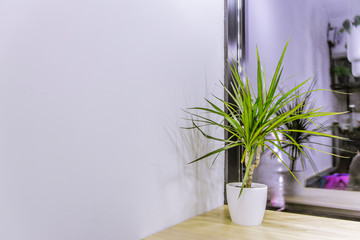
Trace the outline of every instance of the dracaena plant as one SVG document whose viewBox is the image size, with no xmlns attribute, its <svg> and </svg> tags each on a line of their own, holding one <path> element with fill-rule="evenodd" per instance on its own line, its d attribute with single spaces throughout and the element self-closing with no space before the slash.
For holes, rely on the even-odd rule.
<svg viewBox="0 0 360 240">
<path fill-rule="evenodd" d="M 197 129 L 206 138 L 224 143 L 221 147 L 210 152 L 189 163 L 193 163 L 211 156 L 216 156 L 221 152 L 239 146 L 243 147 L 244 153 L 240 161 L 245 164 L 246 168 L 240 194 L 244 188 L 250 188 L 252 184 L 254 170 L 259 164 L 261 154 L 265 149 L 269 149 L 275 155 L 279 157 L 277 153 L 273 151 L 271 147 L 276 146 L 280 151 L 289 156 L 289 154 L 282 146 L 284 143 L 292 145 L 299 149 L 300 154 L 304 154 L 303 147 L 307 148 L 292 138 L 285 140 L 279 136 L 287 132 L 296 132 L 310 134 L 316 136 L 335 138 L 342 138 L 318 131 L 313 131 L 301 129 L 284 129 L 283 126 L 291 122 L 303 119 L 313 119 L 318 117 L 338 115 L 342 113 L 328 112 L 322 111 L 322 107 L 308 109 L 307 111 L 297 111 L 304 106 L 304 101 L 299 101 L 299 97 L 307 93 L 306 91 L 302 94 L 298 95 L 298 90 L 302 88 L 310 79 L 306 80 L 288 91 L 279 91 L 279 84 L 283 70 L 282 65 L 288 42 L 285 46 L 273 76 L 267 89 L 265 74 L 262 70 L 258 50 L 257 51 L 257 87 L 256 91 L 253 90 L 251 82 L 246 75 L 242 76 L 235 66 L 230 66 L 233 80 L 229 88 L 222 84 L 230 99 L 226 100 L 215 96 L 217 103 L 206 99 L 209 107 L 197 107 L 189 108 L 187 112 L 191 115 L 192 126 L 191 129 Z M 203 130 L 204 126 L 212 126 L 223 129 L 228 133 L 228 139 L 220 138 L 211 135 Z M 292 109 L 279 113 L 287 104 L 293 104 Z M 218 121 L 213 120 L 212 116 L 222 118 Z M 283 162 L 294 178 L 297 180 L 286 164 Z M 268 138 L 269 134 L 275 136 L 274 138 Z"/>
<path fill-rule="evenodd" d="M 288 154 L 290 162 L 289 168 L 291 172 L 294 171 L 302 171 L 306 169 L 306 163 L 308 162 L 319 177 L 319 173 L 312 157 L 315 145 L 343 151 L 353 153 L 353 152 L 344 149 L 338 148 L 328 144 L 312 141 L 313 133 L 316 132 L 325 132 L 331 130 L 331 127 L 325 125 L 327 121 L 319 122 L 317 118 L 300 118 L 286 123 L 281 127 L 283 131 L 282 134 L 283 140 L 281 146 Z M 286 112 L 288 112 L 297 106 L 301 106 L 296 111 L 292 113 L 290 117 L 311 111 L 314 107 L 314 102 L 312 102 L 312 94 L 315 92 L 314 87 L 316 83 L 315 79 L 303 94 L 299 89 L 295 91 L 297 97 L 282 108 L 277 113 L 277 115 L 282 115 Z M 301 169 L 296 169 L 296 162 L 301 161 Z M 345 157 L 333 154 L 332 155 L 339 157 Z M 295 129 L 300 131 L 291 131 Z M 295 141 L 297 145 L 293 144 Z M 341 92 L 336 92 L 342 94 Z"/>
<path fill-rule="evenodd" d="M 299 118 L 297 119 L 286 123 L 280 128 L 284 130 L 282 133 L 283 139 L 284 140 L 281 145 L 283 149 L 287 152 L 289 157 L 290 163 L 289 167 L 290 171 L 295 171 L 296 162 L 300 161 L 301 163 L 302 170 L 305 170 L 307 161 L 309 162 L 315 172 L 318 173 L 315 163 L 312 158 L 313 149 L 313 145 L 317 144 L 326 146 L 332 148 L 332 146 L 327 145 L 314 142 L 311 141 L 311 137 L 313 136 L 312 132 L 324 132 L 329 129 L 325 127 L 324 124 L 316 123 L 316 119 L 312 118 Z M 282 115 L 287 112 L 293 109 L 297 106 L 299 106 L 296 111 L 291 114 L 290 117 L 301 114 L 313 109 L 314 105 L 311 101 L 313 91 L 316 81 L 313 81 L 307 91 L 303 95 L 299 88 L 295 93 L 298 97 L 297 97 L 282 108 L 278 110 L 277 115 Z M 298 145 L 293 144 L 291 143 L 295 141 Z M 296 130 L 302 130 L 300 131 L 291 131 L 295 129 Z"/>
</svg>

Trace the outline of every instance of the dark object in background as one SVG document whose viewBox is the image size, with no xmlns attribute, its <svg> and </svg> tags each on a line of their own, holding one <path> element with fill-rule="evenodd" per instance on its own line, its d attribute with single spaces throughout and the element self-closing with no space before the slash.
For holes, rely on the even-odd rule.
<svg viewBox="0 0 360 240">
<path fill-rule="evenodd" d="M 358 154 L 353 158 L 351 163 L 349 167 L 349 180 L 347 188 L 347 190 L 356 191 L 360 191 L 360 154 L 358 151 Z"/>
</svg>

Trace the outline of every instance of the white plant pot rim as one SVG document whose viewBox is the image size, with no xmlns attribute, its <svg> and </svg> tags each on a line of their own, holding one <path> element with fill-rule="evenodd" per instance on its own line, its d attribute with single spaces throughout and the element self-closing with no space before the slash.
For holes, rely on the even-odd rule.
<svg viewBox="0 0 360 240">
<path fill-rule="evenodd" d="M 259 183 L 252 183 L 251 188 L 244 188 L 244 190 L 247 189 L 260 190 L 264 188 L 267 188 L 267 185 Z M 228 185 L 230 187 L 238 188 L 242 186 L 243 182 L 233 182 L 225 184 Z"/>
</svg>

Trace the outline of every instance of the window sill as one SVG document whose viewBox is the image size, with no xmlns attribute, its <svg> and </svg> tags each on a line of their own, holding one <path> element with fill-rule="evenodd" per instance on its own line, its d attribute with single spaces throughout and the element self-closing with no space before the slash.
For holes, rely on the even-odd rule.
<svg viewBox="0 0 360 240">
<path fill-rule="evenodd" d="M 324 216 L 344 219 L 355 220 L 360 220 L 360 192 L 356 191 L 334 190 L 314 188 L 305 188 L 303 194 L 300 196 L 286 196 L 285 198 L 286 204 L 285 211 L 294 212 L 303 212 L 312 215 Z"/>
</svg>

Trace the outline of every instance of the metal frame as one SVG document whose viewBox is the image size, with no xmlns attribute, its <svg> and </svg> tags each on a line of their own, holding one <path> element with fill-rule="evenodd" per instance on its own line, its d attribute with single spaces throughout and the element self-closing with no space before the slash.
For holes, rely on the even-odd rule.
<svg viewBox="0 0 360 240">
<path fill-rule="evenodd" d="M 232 79 L 229 64 L 235 64 L 237 68 L 243 63 L 246 55 L 246 33 L 245 35 L 246 23 L 245 14 L 247 5 L 245 0 L 226 0 L 225 3 L 225 72 L 225 84 L 228 88 L 233 80 Z M 243 176 L 243 167 L 241 163 L 242 148 L 236 148 L 230 149 L 225 152 L 225 183 L 242 181 Z M 224 94 L 225 100 L 229 101 L 228 95 L 225 91 Z M 224 192 L 225 203 L 227 202 L 226 195 Z M 228 137 L 225 131 L 225 137 Z"/>
</svg>

